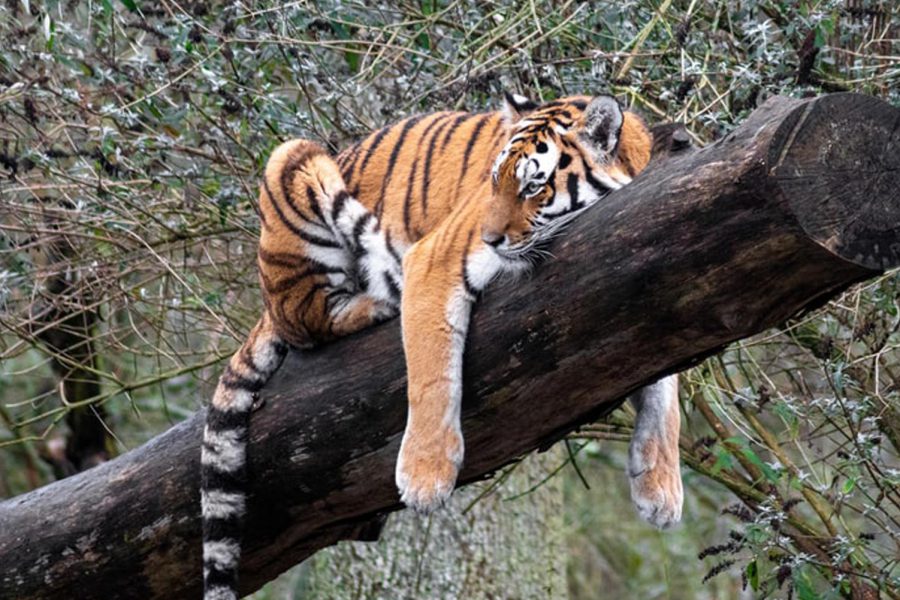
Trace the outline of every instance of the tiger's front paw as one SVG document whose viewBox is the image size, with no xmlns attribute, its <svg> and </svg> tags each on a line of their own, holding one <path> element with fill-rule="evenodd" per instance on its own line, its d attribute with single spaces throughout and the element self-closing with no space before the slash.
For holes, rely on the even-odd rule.
<svg viewBox="0 0 900 600">
<path fill-rule="evenodd" d="M 447 428 L 439 432 L 421 435 L 407 428 L 401 446 L 396 469 L 395 478 L 402 502 L 420 514 L 428 514 L 444 505 L 453 491 L 463 456 L 463 439 L 459 433 Z"/>
<path fill-rule="evenodd" d="M 681 519 L 683 500 L 683 492 L 679 461 L 677 451 L 673 454 L 671 450 L 664 447 L 658 438 L 651 438 L 639 443 L 633 443 L 629 451 L 629 464 L 628 473 L 630 480 L 632 502 L 640 516 L 646 521 L 660 529 L 666 529 L 678 523 Z"/>
</svg>

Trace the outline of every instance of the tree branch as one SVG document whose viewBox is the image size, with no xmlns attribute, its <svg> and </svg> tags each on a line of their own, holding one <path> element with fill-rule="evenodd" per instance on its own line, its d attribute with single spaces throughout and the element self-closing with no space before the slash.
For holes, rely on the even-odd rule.
<svg viewBox="0 0 900 600">
<path fill-rule="evenodd" d="M 749 336 L 823 302 L 850 285 L 900 263 L 900 111 L 867 96 L 842 94 L 810 100 L 771 99 L 739 128 L 713 146 L 656 163 L 627 188 L 614 193 L 578 221 L 554 249 L 555 259 L 539 268 L 530 280 L 495 284 L 476 308 L 466 354 L 463 424 L 468 450 L 461 480 L 475 481 L 534 448 L 547 446 L 567 432 L 614 409 L 629 391 L 662 375 L 691 365 L 735 340 Z M 251 453 L 252 492 L 242 568 L 242 590 L 248 593 L 317 550 L 340 539 L 368 537 L 377 532 L 378 515 L 399 508 L 393 481 L 394 462 L 406 414 L 404 364 L 397 321 L 312 352 L 292 354 L 263 394 L 265 406 L 254 414 Z M 76 589 L 80 598 L 197 597 L 201 579 L 198 474 L 202 412 L 128 454 L 93 469 L 0 504 L 0 590 L 15 598 L 69 598 Z"/>
</svg>

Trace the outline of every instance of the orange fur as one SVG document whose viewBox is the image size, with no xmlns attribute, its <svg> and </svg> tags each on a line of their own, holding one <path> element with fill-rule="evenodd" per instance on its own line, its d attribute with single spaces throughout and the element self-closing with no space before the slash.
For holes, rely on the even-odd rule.
<svg viewBox="0 0 900 600">
<path fill-rule="evenodd" d="M 208 416 L 203 455 L 204 549 L 208 598 L 226 597 L 235 584 L 239 546 L 234 535 L 243 510 L 243 490 L 231 485 L 242 478 L 251 397 L 278 368 L 286 346 L 310 347 L 351 333 L 401 312 L 408 379 L 409 417 L 398 461 L 397 480 L 404 502 L 420 510 L 431 510 L 449 497 L 463 458 L 463 440 L 459 425 L 462 355 L 472 301 L 497 272 L 523 269 L 561 227 L 608 192 L 628 183 L 650 160 L 650 134 L 637 115 L 622 112 L 610 97 L 571 97 L 541 105 L 510 106 L 507 111 L 476 114 L 445 112 L 408 118 L 373 133 L 332 160 L 317 144 L 297 139 L 277 147 L 267 165 L 260 191 L 261 232 L 258 262 L 266 313 L 221 379 Z"/>
<path fill-rule="evenodd" d="M 261 193 L 260 206 L 265 222 L 260 248 L 260 268 L 267 308 L 281 337 L 295 345 L 309 346 L 351 332 L 376 320 L 372 299 L 363 303 L 337 326 L 326 308 L 325 274 L 298 278 L 303 268 L 303 243 L 284 226 L 294 204 L 300 212 L 313 212 L 306 200 L 309 188 L 322 197 L 322 178 L 336 189 L 345 189 L 376 216 L 384 234 L 403 256 L 402 320 L 409 382 L 410 420 L 403 452 L 409 480 L 419 482 L 415 503 L 430 506 L 446 495 L 462 459 L 462 437 L 446 417 L 450 377 L 435 365 L 450 364 L 452 327 L 444 314 L 454 295 L 466 295 L 464 270 L 467 257 L 485 247 L 484 236 L 505 235 L 511 246 L 528 240 L 531 219 L 554 192 L 549 185 L 530 198 L 521 198 L 514 159 L 505 163 L 496 181 L 492 181 L 491 168 L 498 153 L 517 127 L 500 112 L 482 114 L 444 113 L 411 117 L 374 133 L 336 157 L 341 174 L 322 157 L 322 150 L 306 142 L 291 142 L 275 151 L 265 173 L 269 188 Z M 538 126 L 511 151 L 519 156 L 534 152 L 537 144 L 554 141 L 572 158 L 566 168 L 556 169 L 556 189 L 565 188 L 570 173 L 583 180 L 585 169 L 596 168 L 579 135 L 585 124 L 584 110 L 592 98 L 576 97 L 549 103 L 519 117 Z M 625 112 L 616 154 L 604 168 L 614 179 L 623 180 L 640 172 L 649 161 L 651 138 L 637 115 Z M 556 125 L 566 128 L 565 134 L 554 130 Z"/>
</svg>

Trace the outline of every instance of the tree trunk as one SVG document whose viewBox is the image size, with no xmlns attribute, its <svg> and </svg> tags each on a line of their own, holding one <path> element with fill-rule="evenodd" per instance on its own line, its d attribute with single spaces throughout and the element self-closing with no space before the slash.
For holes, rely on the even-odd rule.
<svg viewBox="0 0 900 600">
<path fill-rule="evenodd" d="M 93 340 L 97 318 L 96 311 L 82 309 L 92 304 L 91 282 L 83 275 L 72 273 L 66 266 L 77 257 L 74 246 L 63 232 L 45 244 L 38 258 L 47 274 L 40 297 L 32 304 L 28 324 L 35 336 L 41 341 L 51 358 L 51 367 L 59 379 L 58 389 L 64 403 L 78 403 L 99 396 L 101 389 Z M 70 408 L 66 415 L 68 430 L 64 444 L 58 443 L 58 439 L 50 439 L 42 457 L 50 463 L 57 478 L 62 478 L 97 465 L 109 459 L 115 449 L 114 440 L 104 423 L 106 412 L 104 405 Z M 55 228 L 56 224 L 50 221 L 46 227 Z"/>
<path fill-rule="evenodd" d="M 463 423 L 467 454 L 460 481 L 476 481 L 536 447 L 547 447 L 565 433 L 614 409 L 626 394 L 664 374 L 683 369 L 737 339 L 752 335 L 900 262 L 900 110 L 862 95 L 841 94 L 809 100 L 771 99 L 736 130 L 711 147 L 654 166 L 578 220 L 553 248 L 556 258 L 538 269 L 530 280 L 496 284 L 474 311 L 466 354 Z M 242 568 L 242 590 L 247 593 L 321 548 L 340 540 L 374 534 L 373 518 L 400 507 L 392 476 L 406 413 L 404 365 L 398 324 L 394 321 L 313 352 L 292 354 L 262 395 L 266 406 L 254 414 L 250 464 L 252 492 Z M 200 590 L 199 445 L 204 414 L 199 414 L 131 452 L 94 469 L 0 504 L 0 581 L 4 594 L 18 598 L 93 598 L 195 597 Z"/>
<path fill-rule="evenodd" d="M 407 511 L 392 513 L 377 543 L 345 542 L 315 554 L 308 576 L 308 589 L 298 597 L 314 600 L 415 600 L 421 598 L 440 598 L 444 600 L 490 600 L 501 598 L 564 600 L 567 596 L 561 477 L 551 476 L 567 459 L 557 443 L 549 452 L 527 456 L 501 481 L 480 482 L 460 490 L 445 509 L 426 517 Z"/>
</svg>

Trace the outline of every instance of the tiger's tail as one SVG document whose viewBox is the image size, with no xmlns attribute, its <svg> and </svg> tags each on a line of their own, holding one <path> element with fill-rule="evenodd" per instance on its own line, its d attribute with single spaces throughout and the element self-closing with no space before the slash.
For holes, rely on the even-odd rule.
<svg viewBox="0 0 900 600">
<path fill-rule="evenodd" d="M 204 600 L 236 600 L 238 570 L 241 551 L 241 533 L 246 504 L 246 463 L 250 417 L 256 394 L 267 382 L 281 364 L 289 348 L 276 334 L 268 314 L 264 314 L 240 349 L 233 355 L 220 378 L 211 404 L 208 409 L 201 453 L 201 497 L 203 548 Z"/>
</svg>

